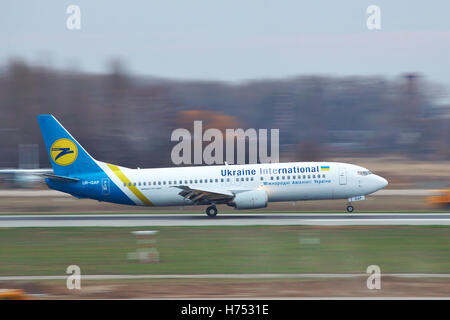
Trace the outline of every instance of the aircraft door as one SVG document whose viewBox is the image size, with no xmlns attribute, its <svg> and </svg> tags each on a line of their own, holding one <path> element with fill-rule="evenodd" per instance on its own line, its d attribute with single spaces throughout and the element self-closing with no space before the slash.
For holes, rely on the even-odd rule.
<svg viewBox="0 0 450 320">
<path fill-rule="evenodd" d="M 342 185 L 346 185 L 347 183 L 347 179 L 346 168 L 339 168 L 339 184 Z"/>
</svg>

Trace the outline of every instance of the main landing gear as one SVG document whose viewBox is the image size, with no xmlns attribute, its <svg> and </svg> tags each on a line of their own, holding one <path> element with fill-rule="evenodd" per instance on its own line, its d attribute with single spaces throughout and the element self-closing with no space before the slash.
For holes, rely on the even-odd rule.
<svg viewBox="0 0 450 320">
<path fill-rule="evenodd" d="M 207 206 L 206 213 L 209 217 L 215 217 L 217 215 L 218 211 L 216 207 L 217 206 L 212 205 L 208 207 Z"/>
<path fill-rule="evenodd" d="M 348 211 L 346 212 L 352 213 L 354 211 L 354 207 L 350 204 L 349 204 L 346 209 Z"/>
</svg>

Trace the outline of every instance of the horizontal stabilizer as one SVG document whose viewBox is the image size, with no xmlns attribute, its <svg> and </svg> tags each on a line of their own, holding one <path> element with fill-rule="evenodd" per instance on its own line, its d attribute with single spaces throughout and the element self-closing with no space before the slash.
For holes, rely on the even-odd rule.
<svg viewBox="0 0 450 320">
<path fill-rule="evenodd" d="M 57 180 L 61 182 L 75 183 L 76 182 L 80 181 L 80 179 L 76 178 L 61 176 L 50 174 L 44 174 L 42 175 L 48 178 Z"/>
</svg>

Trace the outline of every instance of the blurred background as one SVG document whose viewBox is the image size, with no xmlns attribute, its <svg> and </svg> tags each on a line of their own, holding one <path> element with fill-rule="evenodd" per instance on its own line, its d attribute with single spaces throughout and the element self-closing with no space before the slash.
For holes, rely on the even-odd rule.
<svg viewBox="0 0 450 320">
<path fill-rule="evenodd" d="M 203 128 L 278 128 L 280 132 L 280 161 L 345 161 L 365 166 L 389 179 L 391 189 L 446 189 L 450 175 L 450 72 L 450 23 L 444 14 L 450 9 L 446 1 L 437 1 L 430 7 L 419 1 L 377 1 L 381 14 L 381 30 L 369 30 L 366 26 L 368 1 L 347 1 L 345 5 L 328 3 L 300 4 L 295 1 L 261 1 L 210 3 L 198 0 L 187 3 L 168 4 L 161 1 L 135 2 L 131 4 L 112 4 L 106 1 L 47 1 L 45 5 L 38 1 L 17 1 L 4 4 L 0 21 L 0 168 L 31 168 L 50 167 L 37 123 L 36 114 L 53 113 L 95 158 L 129 167 L 152 167 L 171 166 L 170 153 L 175 143 L 170 141 L 171 132 L 177 128 L 193 129 L 193 120 L 203 120 Z M 0 181 L 1 189 L 16 187 L 44 187 L 33 178 L 21 175 Z M 66 12 L 68 5 L 79 6 L 80 29 L 68 29 L 66 23 L 71 14 Z"/>
<path fill-rule="evenodd" d="M 130 168 L 171 167 L 172 130 L 183 127 L 192 132 L 194 120 L 203 120 L 203 128 L 279 129 L 280 161 L 338 161 L 361 165 L 389 180 L 388 187 L 355 204 L 356 212 L 433 212 L 450 210 L 450 1 L 389 0 L 304 1 L 292 0 L 161 1 L 17 0 L 0 2 L 0 168 L 34 169 L 51 167 L 35 116 L 51 112 L 96 159 Z M 131 227 L 7 228 L 1 222 L 0 243 L 0 288 L 23 289 L 19 294 L 0 291 L 0 300 L 32 293 L 34 298 L 68 298 L 325 297 L 449 297 L 450 238 L 449 226 L 255 226 L 153 227 L 147 240 L 134 233 L 143 230 Z M 0 175 L 0 215 L 20 214 L 97 213 L 203 213 L 204 207 L 168 208 L 130 207 L 78 199 L 47 188 L 40 178 L 30 174 Z M 67 290 L 65 280 L 25 280 L 19 276 L 66 275 L 67 265 L 79 264 L 83 274 L 104 275 L 238 274 L 239 278 L 83 280 L 82 290 Z M 253 212 L 277 213 L 296 212 L 345 214 L 345 199 L 273 204 Z M 284 273 L 358 273 L 363 277 L 319 279 L 284 278 Z M 367 290 L 365 270 L 374 263 L 383 271 L 383 290 Z M 367 27 L 369 5 L 379 6 L 380 28 L 372 30 Z M 427 278 L 394 278 L 384 273 L 432 274 Z M 280 279 L 259 279 L 242 277 L 255 273 L 283 275 Z M 73 5 L 78 7 L 78 23 L 74 23 Z M 220 212 L 232 211 L 221 206 Z"/>
</svg>

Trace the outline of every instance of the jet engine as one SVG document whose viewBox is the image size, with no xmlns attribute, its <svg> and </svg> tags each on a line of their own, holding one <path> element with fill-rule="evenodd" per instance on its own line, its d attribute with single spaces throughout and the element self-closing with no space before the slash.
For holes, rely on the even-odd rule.
<svg viewBox="0 0 450 320">
<path fill-rule="evenodd" d="M 267 193 L 263 190 L 254 190 L 252 191 L 248 191 L 236 194 L 234 198 L 229 204 L 237 209 L 251 209 L 262 208 L 267 207 L 268 202 L 268 198 Z"/>
</svg>

